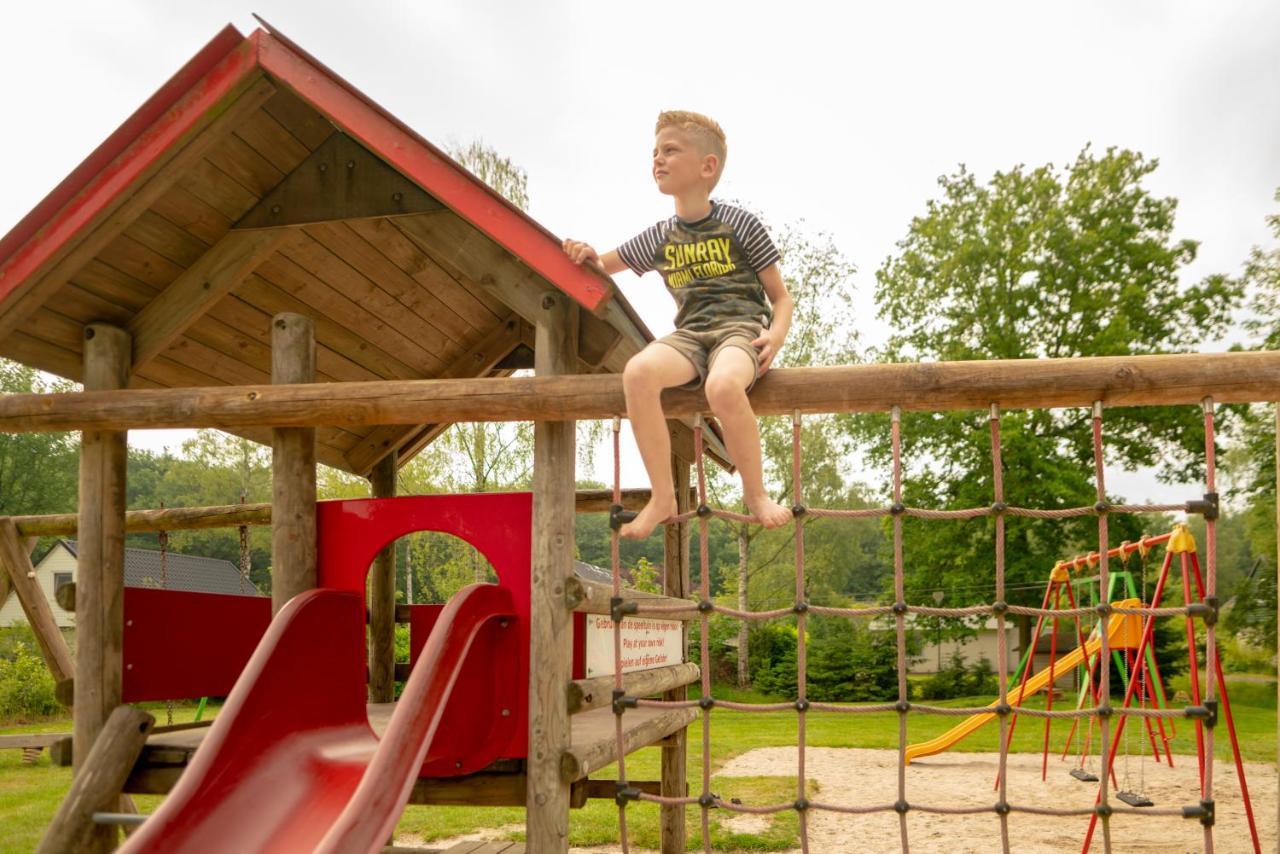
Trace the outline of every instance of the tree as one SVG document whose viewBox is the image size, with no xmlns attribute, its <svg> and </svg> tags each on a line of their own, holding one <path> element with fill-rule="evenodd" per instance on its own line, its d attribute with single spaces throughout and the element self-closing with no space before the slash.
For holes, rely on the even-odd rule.
<svg viewBox="0 0 1280 854">
<path fill-rule="evenodd" d="M 1222 461 L 1232 483 L 1231 495 L 1244 501 L 1245 528 L 1250 551 L 1261 563 L 1250 573 L 1253 577 L 1239 587 L 1237 608 L 1250 613 L 1250 629 L 1268 639 L 1272 649 L 1276 634 L 1275 609 L 1262 606 L 1268 600 L 1274 606 L 1277 545 L 1276 538 L 1276 424 L 1275 406 L 1256 404 L 1245 408 L 1239 421 L 1235 444 Z M 1246 331 L 1252 335 L 1251 347 L 1267 350 L 1280 349 L 1280 213 L 1269 215 L 1267 221 L 1276 242 L 1270 249 L 1253 246 L 1240 281 L 1247 294 Z M 1274 197 L 1280 203 L 1280 189 Z M 1242 615 L 1236 622 L 1244 626 Z"/>
<path fill-rule="evenodd" d="M 0 433 L 0 515 L 17 515 L 72 512 L 76 505 L 78 470 L 78 447 L 75 433 Z M 0 393 L 41 393 L 70 391 L 71 383 L 45 381 L 36 370 L 0 357 Z"/>
<path fill-rule="evenodd" d="M 447 150 L 450 156 L 518 208 L 523 211 L 529 208 L 528 183 L 528 173 L 509 158 L 505 157 L 481 140 L 475 139 L 464 145 L 450 144 Z"/>
<path fill-rule="evenodd" d="M 1172 238 L 1176 199 L 1155 197 L 1142 184 L 1158 163 L 1136 152 L 1112 148 L 1099 156 L 1087 146 L 1067 168 L 1017 166 L 983 184 L 964 168 L 940 178 L 941 197 L 930 201 L 877 273 L 876 305 L 893 332 L 875 358 L 883 361 L 1001 359 L 1121 355 L 1188 350 L 1225 329 L 1241 293 L 1237 282 L 1216 275 L 1192 286 L 1179 285 L 1179 271 L 1196 256 L 1196 242 Z M 1025 410 L 1001 414 L 1005 502 L 1045 509 L 1094 504 L 1092 431 L 1087 410 Z M 902 418 L 905 504 L 947 508 L 983 506 L 993 501 L 988 413 L 984 412 L 905 413 Z M 953 597 L 946 605 L 956 606 L 993 597 L 994 527 L 987 519 L 942 522 L 907 519 L 904 524 L 908 600 L 920 601 L 939 588 Z M 1130 467 L 1160 465 L 1171 480 L 1194 476 L 1202 470 L 1204 433 L 1198 408 L 1148 407 L 1107 410 L 1104 431 L 1108 464 Z M 1010 602 L 1036 604 L 1055 559 L 1097 546 L 1094 518 L 1049 521 L 1009 518 L 1007 528 L 1007 583 Z M 868 460 L 885 468 L 890 464 L 887 416 L 845 418 L 851 434 L 866 450 Z M 1113 540 L 1138 537 L 1140 524 L 1125 514 L 1110 519 Z"/>
</svg>

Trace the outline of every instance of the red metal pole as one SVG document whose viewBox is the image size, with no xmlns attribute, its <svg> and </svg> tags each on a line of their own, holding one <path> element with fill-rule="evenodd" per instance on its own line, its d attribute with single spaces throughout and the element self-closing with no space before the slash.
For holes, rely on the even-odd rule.
<svg viewBox="0 0 1280 854">
<path fill-rule="evenodd" d="M 1027 655 L 1020 682 L 1018 701 L 1013 704 L 1014 710 L 1026 700 L 1023 695 L 1034 661 L 1035 650 L 1041 633 L 1045 617 L 1041 615 L 1037 619 L 1036 625 Z M 1014 711 L 1011 716 L 1009 727 L 1005 742 L 1005 750 L 1011 745 L 1018 714 Z M 1058 582 L 1052 580 L 1046 589 L 1041 606 L 1042 610 L 1048 609 L 1050 598 Z M 998 789 L 1000 782 L 1000 776 L 998 772 L 993 789 Z"/>
<path fill-rule="evenodd" d="M 1215 656 L 1215 667 L 1223 714 L 1227 724 L 1235 764 L 1255 852 L 1261 854 L 1260 841 L 1254 817 L 1236 731 L 1228 697 L 1226 682 L 1221 666 L 1220 656 Z M 1198 595 L 1203 602 L 1204 588 L 1197 556 L 1193 551 L 1190 558 Z"/>
<path fill-rule="evenodd" d="M 1114 760 L 1126 720 L 1126 716 L 1120 714 L 1116 731 L 1110 745 L 1103 771 L 1114 777 Z M 1152 609 L 1159 608 L 1171 563 L 1172 553 L 1167 551 L 1153 595 Z M 1143 657 L 1153 635 L 1155 618 L 1149 616 L 1144 625 L 1138 649 L 1139 658 Z M 1099 816 L 1095 813 L 1091 816 L 1082 848 L 1082 854 L 1088 854 Z M 1122 707 L 1129 706 L 1135 682 L 1131 678 Z M 1101 786 L 1095 800 L 1095 804 L 1101 801 Z M 1194 647 L 1190 653 L 1194 658 Z"/>
<path fill-rule="evenodd" d="M 1056 615 L 1052 618 L 1051 635 L 1051 644 L 1049 660 L 1049 673 L 1046 697 L 1046 711 L 1051 711 L 1055 686 L 1055 671 L 1059 620 Z M 1042 754 L 1042 781 L 1047 780 L 1047 758 L 1052 719 L 1046 716 L 1045 721 Z M 1062 583 L 1059 583 L 1054 598 L 1054 610 L 1061 609 Z"/>
<path fill-rule="evenodd" d="M 1188 614 L 1185 619 L 1189 664 L 1191 699 L 1194 706 L 1202 705 L 1194 624 L 1194 619 Z M 1205 768 L 1204 738 L 1202 721 L 1198 719 L 1195 722 L 1198 764 L 1202 796 L 1204 786 Z M 1188 553 L 1183 551 L 1180 555 L 1184 605 L 1190 606 L 1191 601 Z"/>
</svg>

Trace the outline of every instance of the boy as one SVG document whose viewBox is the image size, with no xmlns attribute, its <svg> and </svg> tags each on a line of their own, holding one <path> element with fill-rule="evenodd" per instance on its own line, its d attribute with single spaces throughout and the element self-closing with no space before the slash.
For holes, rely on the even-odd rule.
<svg viewBox="0 0 1280 854">
<path fill-rule="evenodd" d="M 696 112 L 668 111 L 658 116 L 652 171 L 659 191 L 674 198 L 675 214 L 602 256 L 586 243 L 566 239 L 564 249 L 576 263 L 596 262 L 610 275 L 629 268 L 638 275 L 658 269 L 678 306 L 675 332 L 650 344 L 626 364 L 623 376 L 628 415 L 652 487 L 651 500 L 620 532 L 623 537 L 642 540 L 677 510 L 670 464 L 670 441 L 660 400 L 662 389 L 676 386 L 696 389 L 704 383 L 709 407 L 722 423 L 726 445 L 742 476 L 745 505 L 764 527 L 779 527 L 792 518 L 791 512 L 771 499 L 764 490 L 758 427 L 746 393 L 766 371 L 786 338 L 794 306 L 778 268 L 779 254 L 758 219 L 745 211 L 709 199 L 725 165 L 725 135 L 716 122 Z"/>
</svg>

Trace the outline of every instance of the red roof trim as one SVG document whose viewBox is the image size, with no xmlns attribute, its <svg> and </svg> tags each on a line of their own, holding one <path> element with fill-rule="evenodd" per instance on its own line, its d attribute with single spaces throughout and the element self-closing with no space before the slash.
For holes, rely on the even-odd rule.
<svg viewBox="0 0 1280 854">
<path fill-rule="evenodd" d="M 232 25 L 228 25 L 209 42 L 140 107 L 0 240 L 0 301 L 4 298 L 23 277 L 9 279 L 10 271 L 5 269 L 12 256 L 47 224 L 52 228 L 55 215 L 78 195 L 104 176 L 112 161 L 124 153 L 150 126 L 154 124 L 206 75 L 232 51 L 244 42 L 245 37 Z"/>
<path fill-rule="evenodd" d="M 601 312 L 612 294 L 612 281 L 571 262 L 560 248 L 560 241 L 422 137 L 411 130 L 334 73 L 276 35 L 261 30 L 259 57 L 263 68 L 392 165 L 590 311 Z"/>
</svg>

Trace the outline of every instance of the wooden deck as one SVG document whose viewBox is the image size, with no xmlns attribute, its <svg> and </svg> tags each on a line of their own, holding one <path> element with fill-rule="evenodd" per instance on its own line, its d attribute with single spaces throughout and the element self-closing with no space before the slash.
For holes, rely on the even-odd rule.
<svg viewBox="0 0 1280 854">
<path fill-rule="evenodd" d="M 524 806 L 525 798 L 524 760 L 500 760 L 481 772 L 463 777 L 418 780 L 409 799 L 412 804 L 491 806 Z M 613 713 L 610 708 L 598 708 L 572 717 L 572 741 L 561 767 L 574 778 L 573 806 L 583 806 L 589 797 L 613 797 L 612 786 L 608 781 L 589 781 L 587 776 L 617 760 Z M 164 794 L 171 790 L 207 733 L 207 728 L 191 728 L 151 735 L 124 789 L 130 794 Z M 624 752 L 628 754 L 642 747 L 652 745 L 682 729 L 696 718 L 696 709 L 662 709 L 642 708 L 627 711 L 624 717 Z M 379 736 L 385 729 L 395 704 L 370 704 L 369 722 Z"/>
</svg>

